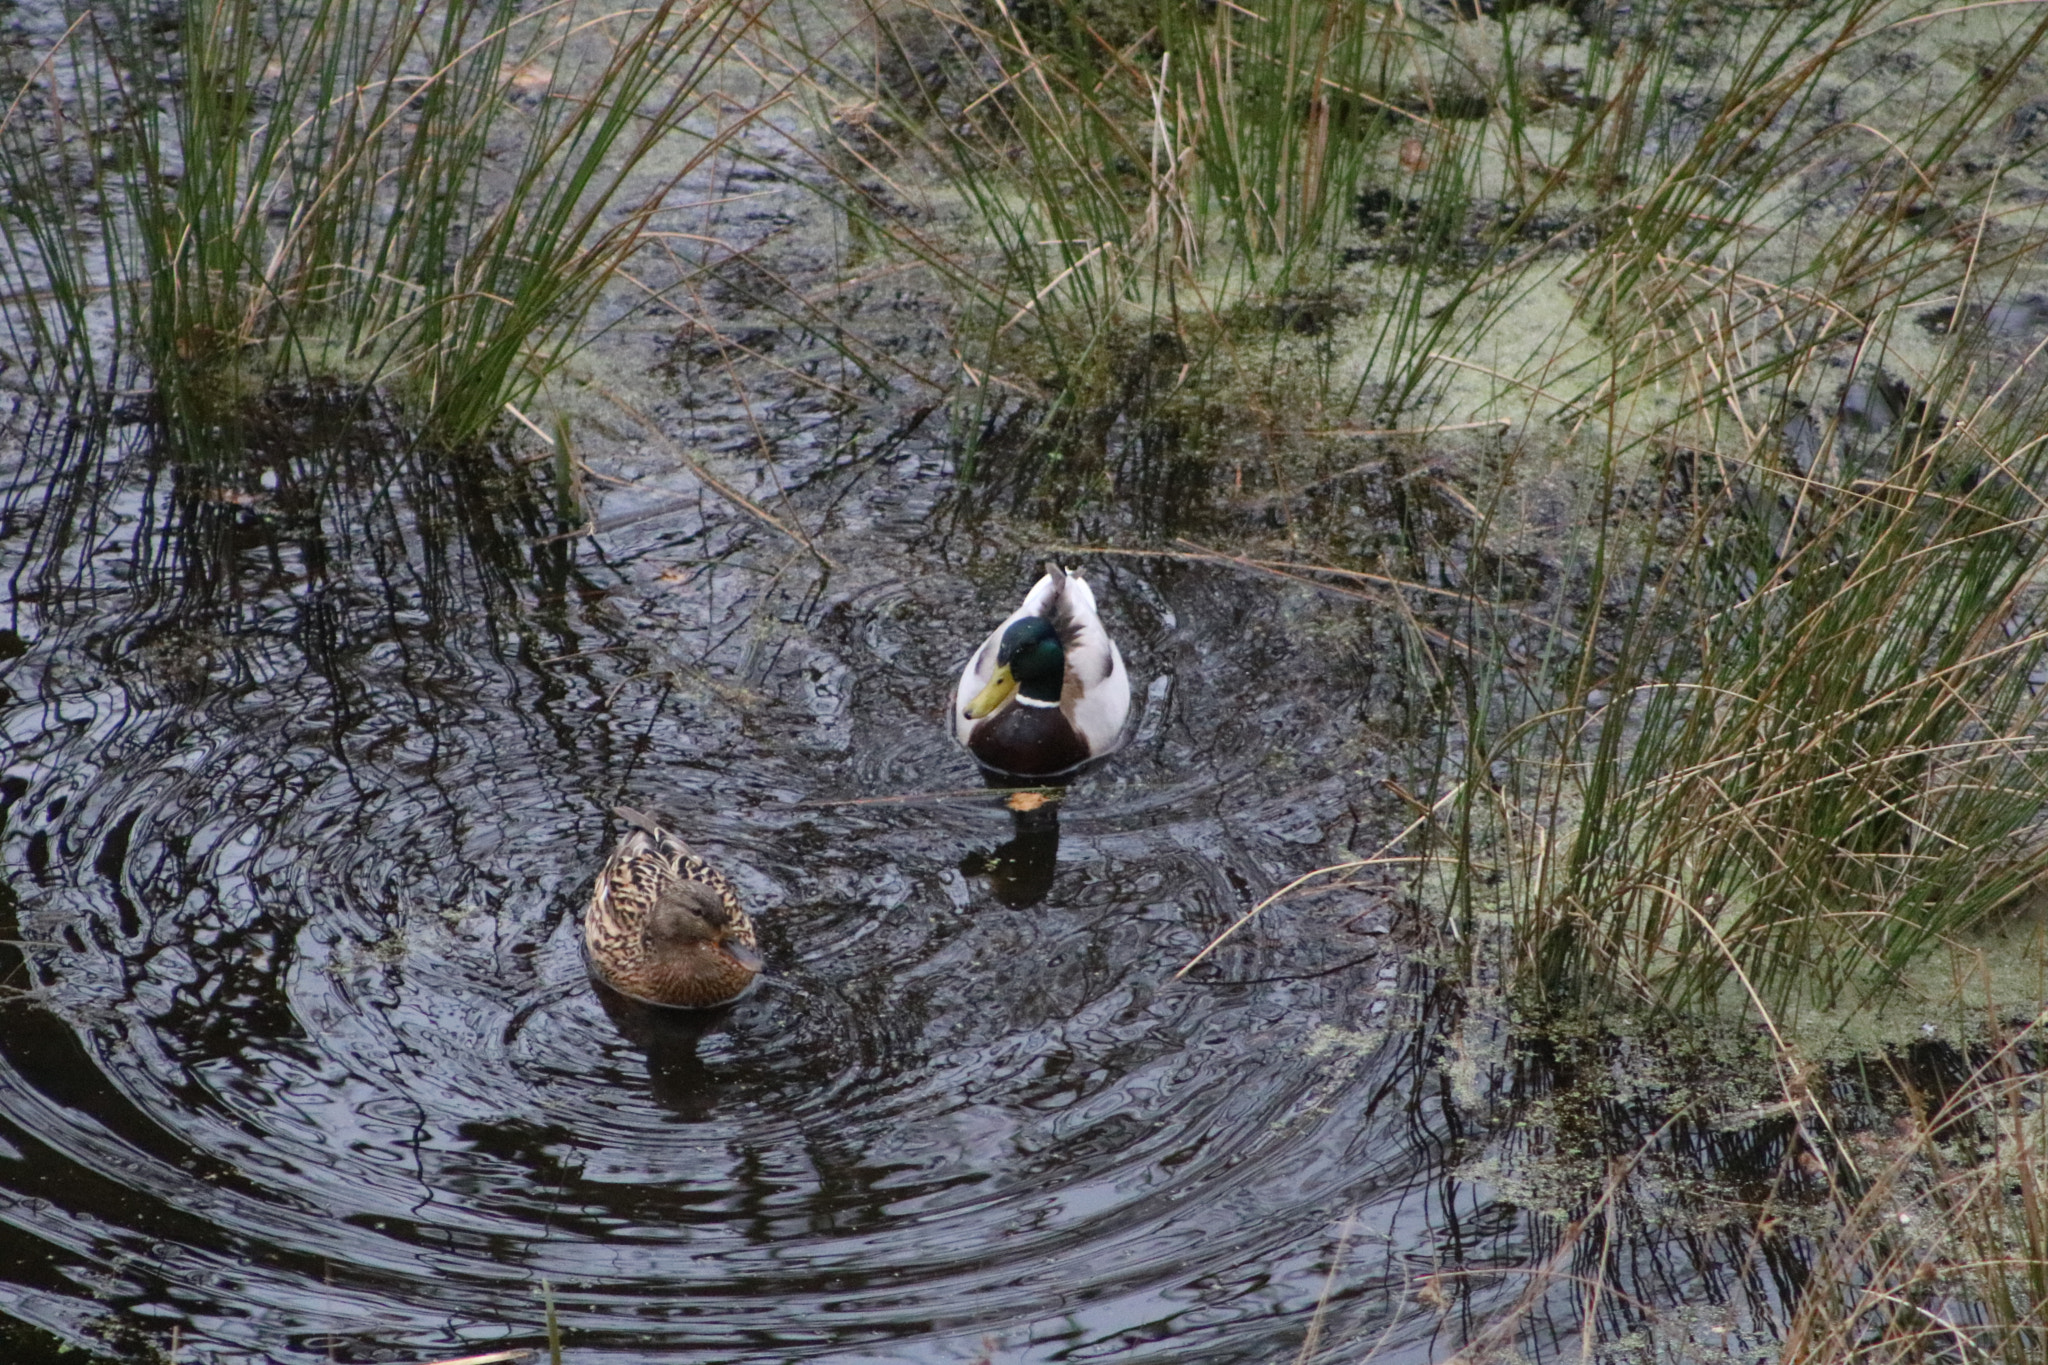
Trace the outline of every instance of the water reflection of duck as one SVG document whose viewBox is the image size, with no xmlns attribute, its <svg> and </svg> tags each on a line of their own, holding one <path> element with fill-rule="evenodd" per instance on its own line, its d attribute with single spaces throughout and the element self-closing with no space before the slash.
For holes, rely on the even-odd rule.
<svg viewBox="0 0 2048 1365">
<path fill-rule="evenodd" d="M 1080 576 L 1050 561 L 1018 609 L 989 635 L 964 668 L 955 692 L 954 725 L 956 738 L 986 767 L 1005 773 L 1042 776 L 1065 772 L 1108 752 L 1117 743 L 1130 709 L 1130 681 L 1119 652 L 1102 625 L 1091 588 Z"/>
<path fill-rule="evenodd" d="M 652 1097 L 685 1122 L 704 1122 L 712 1116 L 720 1095 L 719 1077 L 698 1053 L 698 1045 L 707 1034 L 729 1024 L 730 1012 L 723 1009 L 678 1010 L 658 1008 L 620 994 L 598 979 L 594 991 L 607 1016 L 625 1039 L 645 1054 Z"/>
<path fill-rule="evenodd" d="M 1048 894 L 1055 878 L 1060 837 L 1057 799 L 1047 799 L 1042 793 L 1021 792 L 1009 800 L 1014 837 L 985 854 L 977 850 L 961 862 L 963 875 L 986 877 L 998 902 L 1015 909 L 1035 905 Z"/>
<path fill-rule="evenodd" d="M 601 982 L 626 997 L 653 1005 L 701 1009 L 724 1005 L 740 998 L 755 984 L 762 964 L 753 926 L 728 880 L 689 850 L 681 840 L 638 811 L 619 806 L 615 812 L 631 826 L 598 875 L 585 922 L 585 944 L 591 969 Z"/>
</svg>

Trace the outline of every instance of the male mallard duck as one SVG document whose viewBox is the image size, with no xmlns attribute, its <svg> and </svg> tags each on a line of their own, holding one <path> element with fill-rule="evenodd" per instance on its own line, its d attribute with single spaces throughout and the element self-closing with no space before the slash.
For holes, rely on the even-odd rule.
<svg viewBox="0 0 2048 1365">
<path fill-rule="evenodd" d="M 1112 750 L 1119 738 L 1130 708 L 1130 681 L 1119 652 L 1101 623 L 1092 591 L 1082 577 L 1051 562 L 1018 609 L 989 635 L 964 668 L 957 689 L 953 720 L 956 738 L 986 767 L 1012 775 L 1045 776 L 1063 773 Z"/>
<path fill-rule="evenodd" d="M 728 880 L 689 850 L 681 840 L 638 811 L 619 806 L 614 812 L 632 826 L 600 870 L 585 921 L 585 944 L 592 970 L 605 984 L 624 995 L 648 1004 L 687 1008 L 710 1008 L 736 1001 L 752 987 L 762 966 L 752 923 Z"/>
</svg>

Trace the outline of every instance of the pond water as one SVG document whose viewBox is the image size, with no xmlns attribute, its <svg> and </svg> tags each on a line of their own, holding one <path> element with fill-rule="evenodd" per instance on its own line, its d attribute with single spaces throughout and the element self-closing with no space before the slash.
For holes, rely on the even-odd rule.
<svg viewBox="0 0 2048 1365">
<path fill-rule="evenodd" d="M 1162 336 L 1117 363 L 1121 403 L 1066 418 L 1103 463 L 1057 471 L 1058 442 L 1021 443 L 965 480 L 944 404 L 967 390 L 944 308 L 866 253 L 803 178 L 797 125 L 680 186 L 671 276 L 597 319 L 637 340 L 582 357 L 762 509 L 741 508 L 616 414 L 594 458 L 588 534 L 519 451 L 463 460 L 411 448 L 379 413 L 331 394 L 279 399 L 212 465 L 167 459 L 142 421 L 15 411 L 0 440 L 0 1363 L 110 1358 L 189 1365 L 411 1365 L 544 1340 L 551 1311 L 571 1364 L 1437 1361 L 1513 1348 L 1532 1361 L 1769 1358 L 1810 1268 L 1826 1203 L 1765 1065 L 1705 1100 L 1671 1077 L 1686 1040 L 1525 1039 L 1511 1052 L 1498 1006 L 1443 971 L 1397 866 L 1355 874 L 1268 910 L 1182 979 L 1178 969 L 1265 898 L 1312 869 L 1381 852 L 1431 794 L 1439 741 L 1410 641 L 1455 624 L 1197 556 L 1092 554 L 1043 543 L 1042 524 L 1100 542 L 1172 544 L 1176 504 L 1229 487 L 1221 430 L 1258 415 L 1185 404 L 1169 422 L 1144 408 L 1186 365 Z M 942 716 L 959 666 L 1054 554 L 1090 576 L 1137 683 L 1128 744 L 1041 812 L 1015 815 L 950 739 Z M 601 995 L 584 969 L 578 919 L 625 803 L 657 813 L 734 878 L 759 923 L 772 981 L 714 1017 L 672 1016 Z M 1471 519 L 1377 450 L 1344 446 L 1301 492 L 1359 565 L 1390 548 L 1423 582 L 1470 583 Z M 1293 501 L 1235 504 L 1225 545 L 1284 537 Z M 1546 554 L 1570 538 L 1575 498 L 1521 487 Z M 1099 474 L 1133 504 L 1092 517 L 1073 504 Z M 1553 584 L 1565 567 L 1535 554 L 1488 570 Z M 25 7 L 52 42 L 72 11 Z M 1956 1054 L 1917 1059 L 1953 1080 Z"/>
<path fill-rule="evenodd" d="M 1375 850 L 1402 825 L 1401 686 L 1385 620 L 1225 566 L 1081 556 L 1137 681 L 1130 744 L 1029 820 L 1009 812 L 942 728 L 944 702 L 963 657 L 1029 584 L 1037 556 L 955 497 L 944 433 L 868 428 L 847 414 L 784 413 L 781 513 L 810 528 L 827 564 L 667 466 L 608 496 L 598 534 L 571 537 L 514 468 L 405 451 L 363 410 L 308 400 L 271 413 L 232 466 L 203 471 L 159 460 L 142 426 L 36 428 L 7 454 L 4 817 L 6 981 L 0 1044 L 0 1312 L 120 1357 L 180 1345 L 179 1361 L 417 1361 L 541 1339 L 546 1286 L 572 1361 L 1291 1359 L 1324 1302 L 1323 1340 L 1378 1341 L 1384 1360 L 1434 1357 L 1513 1283 L 1475 1291 L 1450 1318 L 1411 1301 L 1416 1275 L 1521 1257 L 1515 1213 L 1455 1174 L 1462 1132 L 1428 971 L 1398 950 L 1407 922 L 1392 871 L 1272 909 L 1182 981 L 1174 971 L 1261 898 L 1312 867 Z M 623 802 L 660 812 L 734 877 L 758 918 L 774 983 L 710 1021 L 599 999 L 581 961 L 577 919 Z"/>
</svg>

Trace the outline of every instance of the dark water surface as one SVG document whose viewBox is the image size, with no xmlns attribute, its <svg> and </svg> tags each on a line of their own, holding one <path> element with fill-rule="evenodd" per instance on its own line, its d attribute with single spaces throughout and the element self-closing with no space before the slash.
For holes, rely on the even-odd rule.
<svg viewBox="0 0 2048 1365">
<path fill-rule="evenodd" d="M 171 1342 L 204 1362 L 417 1360 L 539 1338 L 547 1284 L 573 1361 L 1290 1360 L 1326 1297 L 1325 1341 L 1380 1342 L 1386 1360 L 1441 1354 L 1445 1319 L 1409 1302 L 1414 1274 L 1495 1254 L 1508 1217 L 1452 1174 L 1457 1124 L 1423 972 L 1400 957 L 1396 876 L 1281 906 L 1180 983 L 1172 972 L 1259 899 L 1309 868 L 1377 848 L 1409 817 L 1385 786 L 1401 701 L 1384 620 L 1219 566 L 1083 558 L 1138 682 L 1131 745 L 1028 826 L 990 796 L 940 724 L 955 669 L 1033 576 L 1029 550 L 960 514 L 942 440 L 814 413 L 788 419 L 779 513 L 808 527 L 833 569 L 654 458 L 602 504 L 613 531 L 573 538 L 511 468 L 398 452 L 364 412 L 308 404 L 274 416 L 230 469 L 171 469 L 135 427 L 35 430 L 8 452 L 1 932 L 12 999 L 0 1016 L 0 1313 L 120 1355 Z M 577 917 L 623 801 L 661 812 L 733 875 L 756 912 L 776 984 L 704 1028 L 597 997 L 581 963 Z"/>
</svg>

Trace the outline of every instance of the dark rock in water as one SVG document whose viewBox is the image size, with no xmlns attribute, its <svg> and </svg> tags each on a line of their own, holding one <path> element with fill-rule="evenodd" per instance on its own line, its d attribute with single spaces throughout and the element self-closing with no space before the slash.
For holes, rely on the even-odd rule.
<svg viewBox="0 0 2048 1365">
<path fill-rule="evenodd" d="M 2048 298 L 2038 294 L 2028 294 L 2015 299 L 1997 301 L 1971 312 L 1971 317 L 1981 326 L 1985 338 L 1994 341 L 2024 341 L 2043 331 L 2048 331 Z M 1916 319 L 1923 328 L 1938 335 L 1952 332 L 1957 326 L 1955 305 L 1945 305 L 1923 311 Z"/>
<path fill-rule="evenodd" d="M 2040 295 L 2026 295 L 2018 299 L 1994 303 L 1984 310 L 1983 319 L 1985 330 L 1990 337 L 2001 340 L 2020 339 L 2048 329 L 2048 299 Z"/>
<path fill-rule="evenodd" d="M 1821 424 L 1802 403 L 1799 409 L 1782 427 L 1782 449 L 1785 463 L 1801 475 L 1810 474 L 1821 447 L 1823 436 Z"/>
<path fill-rule="evenodd" d="M 1275 301 L 1269 307 L 1267 320 L 1272 330 L 1287 332 L 1302 336 L 1320 336 L 1328 333 L 1345 310 L 1336 299 L 1326 294 L 1289 296 Z"/>
<path fill-rule="evenodd" d="M 2032 142 L 2048 129 L 2048 99 L 2033 99 L 2020 104 L 2008 117 L 2001 131 L 2005 141 L 2011 146 L 2022 147 Z"/>
<path fill-rule="evenodd" d="M 876 39 L 874 82 L 876 95 L 895 108 L 931 113 L 950 79 L 949 61 L 956 44 L 950 26 L 930 11 L 910 5 L 877 7 L 870 12 Z"/>
<path fill-rule="evenodd" d="M 1844 389 L 1837 407 L 1838 416 L 1845 426 L 1858 427 L 1867 432 L 1883 431 L 1906 415 L 1911 391 L 1906 382 L 1880 374 L 1875 380 L 1856 380 Z"/>
<path fill-rule="evenodd" d="M 1418 199 L 1396 196 L 1393 191 L 1383 186 L 1376 186 L 1359 191 L 1354 204 L 1354 218 L 1359 228 L 1373 235 L 1383 235 L 1405 220 L 1420 214 L 1423 206 Z"/>
</svg>

